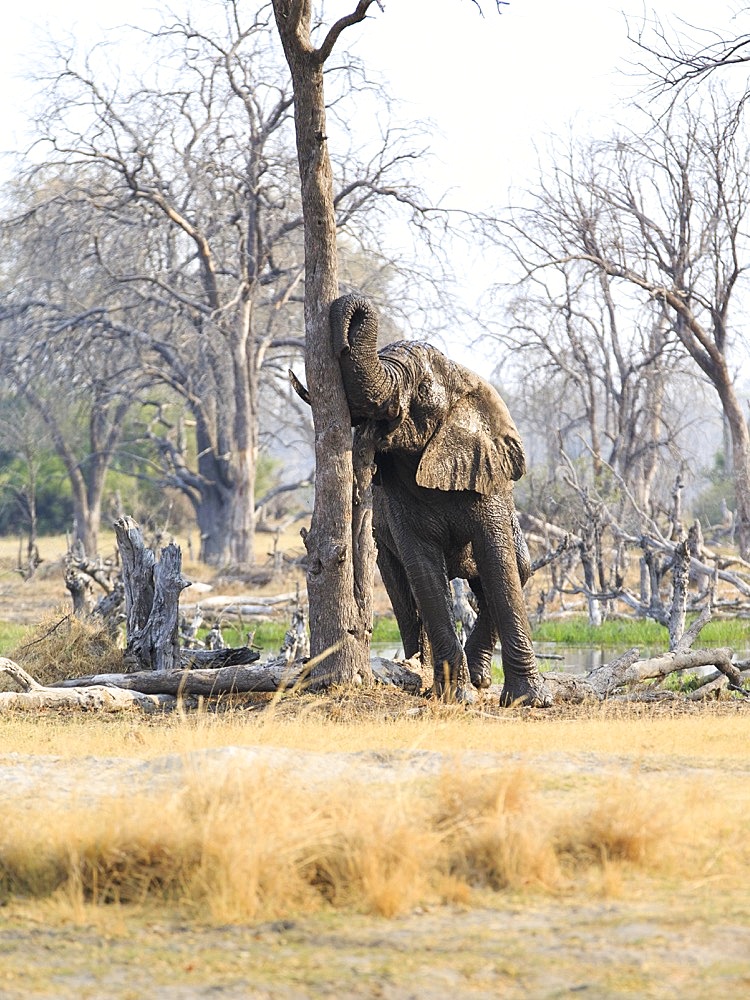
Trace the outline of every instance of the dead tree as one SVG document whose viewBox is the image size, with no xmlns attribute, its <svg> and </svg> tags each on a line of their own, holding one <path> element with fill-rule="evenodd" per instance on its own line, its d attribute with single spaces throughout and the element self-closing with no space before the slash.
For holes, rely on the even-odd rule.
<svg viewBox="0 0 750 1000">
<path fill-rule="evenodd" d="M 248 663 L 258 659 L 259 654 L 248 647 L 222 648 L 211 650 L 181 650 L 179 643 L 179 598 L 181 591 L 190 584 L 181 574 L 181 551 L 177 545 L 170 543 L 162 549 L 159 557 L 145 545 L 139 527 L 131 517 L 124 517 L 115 522 L 115 531 L 122 564 L 122 578 L 125 596 L 126 634 L 125 662 L 130 672 L 149 671 L 168 673 L 190 666 L 216 667 Z"/>
<path fill-rule="evenodd" d="M 353 13 L 336 21 L 317 48 L 311 39 L 311 5 L 308 0 L 273 0 L 274 17 L 293 82 L 296 137 L 304 224 L 306 368 L 315 432 L 316 466 L 316 494 L 311 526 L 304 538 L 308 554 L 308 585 L 312 652 L 319 661 L 317 672 L 320 683 L 351 683 L 355 676 L 369 674 L 369 646 L 372 624 L 368 604 L 358 599 L 352 548 L 353 501 L 355 484 L 352 459 L 351 420 L 329 331 L 329 308 L 338 294 L 338 257 L 332 171 L 327 140 L 324 67 L 342 33 L 350 26 L 363 21 L 373 0 L 360 0 Z M 371 591 L 372 581 L 363 581 L 367 592 Z"/>
</svg>

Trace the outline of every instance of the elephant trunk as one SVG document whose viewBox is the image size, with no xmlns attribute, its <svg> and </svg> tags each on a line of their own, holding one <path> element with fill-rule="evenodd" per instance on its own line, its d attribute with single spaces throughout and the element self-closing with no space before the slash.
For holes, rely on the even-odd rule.
<svg viewBox="0 0 750 1000">
<path fill-rule="evenodd" d="M 377 354 L 378 319 L 374 308 L 366 298 L 348 295 L 336 299 L 331 306 L 330 319 L 334 350 L 338 356 L 351 414 L 354 420 L 380 416 L 387 411 L 388 405 L 394 394 L 393 380 Z"/>
</svg>

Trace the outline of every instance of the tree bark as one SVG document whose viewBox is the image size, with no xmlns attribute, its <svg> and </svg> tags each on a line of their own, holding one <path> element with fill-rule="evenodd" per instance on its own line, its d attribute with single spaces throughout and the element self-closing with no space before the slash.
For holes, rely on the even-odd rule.
<svg viewBox="0 0 750 1000">
<path fill-rule="evenodd" d="M 7 658 L 0 658 L 0 672 L 10 676 L 21 688 L 21 692 L 0 692 L 0 714 L 14 710 L 69 709 L 108 711 L 120 711 L 136 707 L 149 712 L 153 712 L 171 706 L 175 698 L 148 694 L 139 691 L 93 685 L 81 686 L 71 691 L 42 686 L 17 664 Z"/>
<path fill-rule="evenodd" d="M 152 551 L 145 546 L 139 528 L 132 518 L 127 517 L 117 520 L 114 526 L 122 561 L 125 592 L 127 637 L 124 660 L 136 669 L 168 671 L 179 665 L 180 655 L 178 633 L 179 594 L 189 583 L 181 575 L 181 555 L 179 547 L 171 543 L 164 548 L 158 561 Z"/>
<path fill-rule="evenodd" d="M 668 626 L 670 651 L 676 650 L 685 630 L 685 625 L 689 578 L 690 554 L 687 538 L 675 544 L 672 570 L 673 578 L 673 597 Z"/>
<path fill-rule="evenodd" d="M 196 695 L 211 697 L 233 693 L 270 693 L 308 686 L 311 674 L 309 664 L 298 661 L 291 663 L 285 655 L 254 666 L 237 665 L 214 669 L 180 670 L 159 673 L 152 671 L 127 674 L 102 674 L 64 680 L 52 685 L 53 689 L 89 688 L 98 686 L 115 687 L 147 694 Z M 401 688 L 412 694 L 419 694 L 424 685 L 422 676 L 403 664 L 376 657 L 372 661 L 372 675 L 380 683 Z"/>
<path fill-rule="evenodd" d="M 338 262 L 332 174 L 327 144 L 323 65 L 342 29 L 363 19 L 372 0 L 359 0 L 355 13 L 338 21 L 327 35 L 320 49 L 315 49 L 310 38 L 311 0 L 272 0 L 275 19 L 293 81 L 295 124 L 304 220 L 305 281 L 306 376 L 314 422 L 316 463 L 314 509 L 310 529 L 304 537 L 308 555 L 307 580 L 312 656 L 318 660 L 312 676 L 318 684 L 347 684 L 370 674 L 369 655 L 371 620 L 370 598 L 356 599 L 372 590 L 371 580 L 355 580 L 352 528 L 354 478 L 353 474 L 351 421 L 338 363 L 332 349 L 329 320 L 330 305 L 338 297 Z M 373 545 L 372 539 L 361 533 L 359 543 Z"/>
<path fill-rule="evenodd" d="M 729 429 L 732 452 L 732 469 L 735 491 L 737 541 L 742 559 L 750 559 L 750 435 L 746 419 L 729 376 L 727 372 L 727 381 L 716 386 Z"/>
<path fill-rule="evenodd" d="M 146 694 L 195 695 L 214 697 L 223 694 L 252 692 L 271 693 L 297 686 L 305 680 L 307 673 L 305 666 L 298 662 L 290 665 L 285 657 L 280 657 L 272 661 L 255 666 L 241 665 L 228 666 L 215 669 L 172 670 L 163 672 L 145 671 L 123 674 L 103 674 L 65 680 L 54 685 L 54 689 L 99 686 L 107 686 L 136 691 Z"/>
</svg>

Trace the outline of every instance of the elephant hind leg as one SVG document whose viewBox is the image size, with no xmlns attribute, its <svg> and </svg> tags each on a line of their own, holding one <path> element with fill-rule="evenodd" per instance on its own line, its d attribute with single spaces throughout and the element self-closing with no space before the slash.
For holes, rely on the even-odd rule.
<svg viewBox="0 0 750 1000">
<path fill-rule="evenodd" d="M 477 577 L 468 581 L 471 588 L 477 600 L 479 611 L 475 624 L 466 642 L 465 649 L 471 681 L 475 688 L 481 689 L 489 687 L 492 682 L 492 656 L 499 637 L 499 633 L 493 622 L 487 606 L 481 583 Z"/>
<path fill-rule="evenodd" d="M 507 534 L 497 542 L 493 539 L 479 540 L 474 547 L 479 573 L 484 583 L 486 601 L 493 621 L 500 633 L 504 682 L 500 704 L 508 705 L 520 702 L 530 706 L 546 707 L 551 704 L 551 696 L 537 667 L 531 637 L 531 631 L 524 603 L 518 553 L 508 516 L 506 512 Z"/>
<path fill-rule="evenodd" d="M 399 627 L 405 658 L 409 659 L 418 654 L 423 654 L 423 632 L 421 620 L 412 591 L 402 564 L 393 551 L 379 539 L 377 561 L 378 567 Z"/>
<path fill-rule="evenodd" d="M 452 597 L 445 560 L 440 549 L 429 552 L 422 551 L 419 565 L 407 566 L 406 570 L 425 633 L 432 651 L 433 671 L 433 694 L 446 700 L 472 701 L 471 682 L 465 653 L 456 631 Z"/>
</svg>

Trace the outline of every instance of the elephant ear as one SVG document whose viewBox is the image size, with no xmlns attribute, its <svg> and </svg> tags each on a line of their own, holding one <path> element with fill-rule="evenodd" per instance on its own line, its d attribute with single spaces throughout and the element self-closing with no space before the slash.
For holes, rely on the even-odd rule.
<svg viewBox="0 0 750 1000">
<path fill-rule="evenodd" d="M 451 408 L 425 448 L 417 471 L 416 480 L 419 485 L 440 490 L 469 490 L 489 495 L 505 490 L 510 481 L 519 479 L 526 471 L 525 456 L 519 433 L 504 402 L 489 384 L 481 384 L 458 400 Z"/>
</svg>

